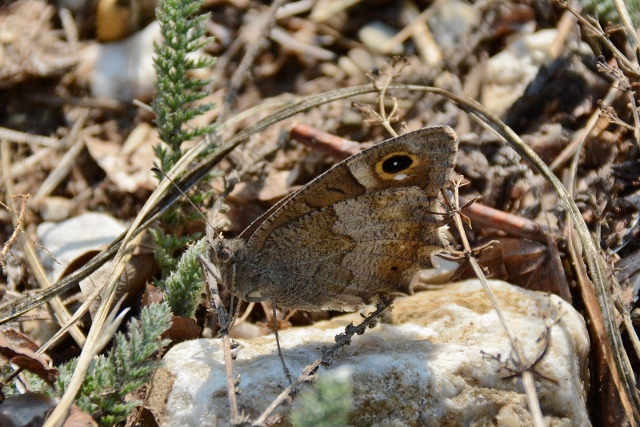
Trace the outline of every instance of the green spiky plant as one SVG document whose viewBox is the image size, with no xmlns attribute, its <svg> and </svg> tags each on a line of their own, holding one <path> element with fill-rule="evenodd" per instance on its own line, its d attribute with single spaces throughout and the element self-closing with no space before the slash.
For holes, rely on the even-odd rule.
<svg viewBox="0 0 640 427">
<path fill-rule="evenodd" d="M 165 293 L 164 297 L 167 302 L 176 316 L 187 317 L 193 317 L 197 306 L 199 296 L 203 286 L 203 279 L 197 258 L 198 254 L 204 254 L 206 247 L 206 239 L 201 239 L 186 250 L 177 264 L 176 267 L 162 283 Z"/>
<path fill-rule="evenodd" d="M 150 380 L 152 374 L 159 364 L 158 356 L 162 349 L 170 340 L 160 340 L 160 335 L 171 326 L 172 316 L 168 304 L 163 302 L 143 308 L 139 319 L 132 318 L 127 334 L 117 333 L 115 340 L 115 347 L 104 355 L 98 356 L 91 365 L 84 380 L 75 403 L 85 412 L 92 415 L 103 427 L 111 426 L 126 419 L 141 402 L 140 400 L 125 400 L 125 397 Z M 60 395 L 64 393 L 76 366 L 76 358 L 60 367 L 57 384 Z"/>
<path fill-rule="evenodd" d="M 196 14 L 204 1 L 180 0 L 161 0 L 157 12 L 164 43 L 155 45 L 156 55 L 154 61 L 157 74 L 156 97 L 151 105 L 156 115 L 156 124 L 161 141 L 154 149 L 159 162 L 155 166 L 164 171 L 169 171 L 183 155 L 183 143 L 201 137 L 214 130 L 214 125 L 190 127 L 187 122 L 213 108 L 213 103 L 195 104 L 211 93 L 206 88 L 210 81 L 192 77 L 191 73 L 195 70 L 213 65 L 213 59 L 202 57 L 197 53 L 211 41 L 205 34 L 209 14 Z M 164 215 L 159 226 L 150 231 L 157 244 L 156 259 L 161 268 L 162 278 L 155 284 L 167 293 L 168 300 L 175 315 L 192 317 L 203 281 L 198 268 L 195 268 L 195 254 L 191 254 L 189 260 L 179 264 L 177 256 L 191 243 L 200 238 L 199 234 L 180 236 L 165 232 L 163 227 L 172 230 L 190 223 L 200 217 L 191 209 L 177 206 Z M 200 204 L 204 196 L 196 195 L 193 203 Z M 174 277 L 188 280 L 182 282 Z M 159 181 L 162 176 L 157 174 Z"/>
<path fill-rule="evenodd" d="M 156 95 L 152 107 L 156 115 L 156 124 L 160 138 L 164 144 L 159 144 L 154 148 L 159 161 L 159 168 L 164 171 L 169 171 L 182 156 L 182 144 L 211 132 L 216 128 L 212 125 L 188 129 L 187 122 L 213 108 L 215 104 L 209 103 L 196 106 L 195 103 L 210 94 L 205 88 L 212 81 L 195 78 L 189 75 L 192 71 L 213 65 L 213 59 L 198 56 L 198 51 L 203 48 L 210 42 L 210 38 L 206 37 L 206 22 L 211 14 L 196 15 L 204 0 L 161 0 L 157 12 L 164 43 L 155 45 L 155 54 L 154 62 L 157 74 Z"/>
</svg>

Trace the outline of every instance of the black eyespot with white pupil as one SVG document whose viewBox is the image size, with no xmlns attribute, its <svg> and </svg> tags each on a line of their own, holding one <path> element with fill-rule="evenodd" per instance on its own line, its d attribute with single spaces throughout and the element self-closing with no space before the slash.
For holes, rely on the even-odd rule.
<svg viewBox="0 0 640 427">
<path fill-rule="evenodd" d="M 407 169 L 411 166 L 413 162 L 412 158 L 406 155 L 395 155 L 383 161 L 382 166 L 382 170 L 386 173 L 392 174 L 401 172 Z"/>
</svg>

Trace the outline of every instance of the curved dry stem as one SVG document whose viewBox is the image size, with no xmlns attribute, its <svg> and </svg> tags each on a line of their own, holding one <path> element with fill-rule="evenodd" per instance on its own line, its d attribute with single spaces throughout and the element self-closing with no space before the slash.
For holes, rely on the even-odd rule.
<svg viewBox="0 0 640 427">
<path fill-rule="evenodd" d="M 503 137 L 515 151 L 528 161 L 552 186 L 564 204 L 570 216 L 581 243 L 587 269 L 595 289 L 606 333 L 611 349 L 610 354 L 615 362 L 611 367 L 613 373 L 618 372 L 623 384 L 616 383 L 620 397 L 622 401 L 628 400 L 631 404 L 629 417 L 640 423 L 640 397 L 635 386 L 634 374 L 629 364 L 620 333 L 615 320 L 615 310 L 606 275 L 606 263 L 596 243 L 592 238 L 585 222 L 578 208 L 567 190 L 555 175 L 535 152 L 523 142 L 517 134 L 499 119 L 487 111 L 475 100 L 464 98 L 442 89 L 415 85 L 391 85 L 390 89 L 428 92 L 441 95 L 452 101 L 460 108 L 468 113 L 476 116 L 490 125 L 495 132 Z M 616 281 L 615 277 L 609 277 L 610 281 Z"/>
<path fill-rule="evenodd" d="M 299 113 L 326 103 L 359 95 L 374 92 L 376 90 L 370 85 L 338 90 L 305 98 L 299 102 L 297 98 L 286 100 L 271 100 L 240 113 L 219 126 L 216 133 L 206 137 L 184 155 L 167 175 L 177 183 L 183 191 L 186 191 L 198 182 L 229 153 L 252 135 L 265 129 L 273 124 Z M 26 299 L 2 314 L 0 325 L 13 320 L 75 286 L 115 256 L 121 246 L 127 231 L 117 238 L 103 251 L 90 260 L 85 266 L 56 283 L 46 290 Z M 131 226 L 134 230 L 132 236 L 134 237 L 146 230 L 160 215 L 168 209 L 181 197 L 181 194 L 166 177 L 154 191 L 138 216 L 137 227 Z M 203 152 L 217 143 L 224 131 L 261 110 L 275 107 L 281 107 L 274 114 L 245 129 L 231 138 L 222 146 L 194 166 L 193 165 Z"/>
<path fill-rule="evenodd" d="M 536 391 L 532 368 L 533 364 L 527 362 L 524 352 L 509 324 L 493 292 L 489 286 L 485 275 L 472 250 L 464 228 L 461 213 L 461 207 L 459 199 L 459 189 L 462 178 L 454 184 L 454 193 L 453 200 L 444 199 L 452 207 L 451 212 L 463 246 L 465 257 L 477 277 L 480 281 L 492 304 L 508 337 L 512 348 L 516 355 L 516 361 L 514 361 L 519 374 L 521 374 L 528 406 L 534 426 L 541 427 L 545 425 L 538 397 Z"/>
</svg>

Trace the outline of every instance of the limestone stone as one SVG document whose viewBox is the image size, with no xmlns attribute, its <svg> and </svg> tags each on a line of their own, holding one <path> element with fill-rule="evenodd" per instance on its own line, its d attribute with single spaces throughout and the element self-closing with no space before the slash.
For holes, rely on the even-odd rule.
<svg viewBox="0 0 640 427">
<path fill-rule="evenodd" d="M 502 365 L 511 353 L 511 348 L 497 315 L 478 281 L 470 280 L 397 300 L 387 321 L 353 339 L 351 345 L 343 348 L 330 368 L 320 367 L 319 376 L 341 367 L 350 373 L 354 403 L 348 424 L 355 426 L 526 426 L 531 424 L 521 380 Z M 537 393 L 546 422 L 551 426 L 589 426 L 585 400 L 588 363 L 589 339 L 583 318 L 571 306 L 555 296 L 529 291 L 498 281 L 489 281 L 508 322 L 532 362 L 542 350 L 542 338 L 549 325 L 550 339 L 548 349 L 535 365 Z M 223 356 L 219 339 L 188 341 L 176 346 L 168 352 L 154 382 L 150 406 L 162 426 L 229 426 L 229 412 Z M 252 419 L 258 416 L 288 384 L 282 370 L 273 335 L 239 342 L 233 372 L 240 377 L 238 401 L 241 410 Z M 294 377 L 321 355 L 322 348 L 333 344 L 335 335 L 341 333 L 349 322 L 359 323 L 361 318 L 358 312 L 306 327 L 280 331 L 285 360 Z M 286 405 L 275 411 L 283 417 L 279 425 L 289 425 L 288 412 L 300 403 L 295 399 L 291 406 Z"/>
</svg>

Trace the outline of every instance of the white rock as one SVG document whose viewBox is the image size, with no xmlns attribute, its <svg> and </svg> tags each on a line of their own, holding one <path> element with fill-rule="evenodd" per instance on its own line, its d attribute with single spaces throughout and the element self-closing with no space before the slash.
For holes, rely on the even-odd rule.
<svg viewBox="0 0 640 427">
<path fill-rule="evenodd" d="M 126 229 L 123 223 L 106 214 L 97 212 L 88 212 L 59 223 L 51 222 L 42 222 L 37 229 L 38 242 L 47 250 L 39 250 L 39 256 L 50 280 L 55 281 L 61 278 L 69 266 L 79 259 L 93 252 L 97 253 L 105 248 Z"/>
<path fill-rule="evenodd" d="M 481 15 L 478 8 L 464 1 L 456 0 L 448 0 L 439 7 L 435 15 L 429 21 L 429 25 L 434 38 L 440 47 L 445 52 L 460 49 L 460 44 L 464 39 L 480 21 Z"/>
<path fill-rule="evenodd" d="M 382 324 L 362 336 L 356 336 L 350 346 L 343 349 L 329 370 L 347 366 L 352 376 L 354 405 L 348 424 L 356 426 L 396 426 L 465 425 L 522 426 L 531 425 L 521 381 L 507 376 L 495 357 L 505 358 L 511 351 L 503 329 L 477 279 L 450 285 L 440 290 L 421 293 L 397 300 L 392 313 L 394 325 Z M 556 297 L 524 290 L 499 281 L 491 281 L 491 285 L 510 325 L 530 358 L 540 349 L 538 339 L 545 330 L 545 320 L 560 312 L 562 317 L 551 329 L 550 347 L 536 366 L 536 386 L 545 420 L 551 426 L 588 426 L 583 381 L 587 380 L 589 342 L 584 320 L 572 307 Z M 161 426 L 227 426 L 229 417 L 224 363 L 219 340 L 199 340 L 178 344 L 166 354 L 164 366 L 155 377 L 150 406 Z M 287 385 L 277 354 L 273 335 L 248 341 L 240 341 L 233 372 L 240 375 L 238 401 L 241 411 L 255 419 Z M 303 328 L 280 331 L 285 360 L 294 376 L 320 356 L 322 347 L 330 345 L 348 322 L 360 319 L 357 313 Z M 278 412 L 286 416 L 289 409 L 280 407 Z M 326 368 L 320 368 L 319 375 L 327 374 Z M 300 403 L 294 399 L 293 408 Z"/>
<path fill-rule="evenodd" d="M 97 51 L 97 58 L 91 76 L 91 88 L 93 96 L 115 99 L 125 102 L 129 102 L 135 99 L 146 101 L 152 98 L 155 88 L 156 73 L 153 64 L 153 42 L 159 43 L 162 41 L 159 24 L 157 21 L 151 23 L 144 29 L 121 41 L 99 45 Z"/>
<path fill-rule="evenodd" d="M 359 30 L 358 37 L 365 46 L 375 52 L 382 53 L 378 50 L 396 34 L 397 30 L 380 21 L 373 21 L 368 23 Z M 389 54 L 394 55 L 401 55 L 405 48 L 400 44 L 393 49 Z"/>
</svg>

